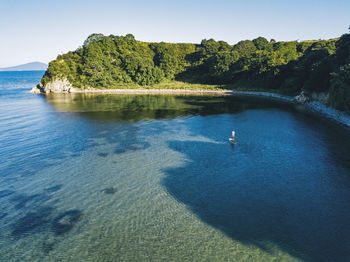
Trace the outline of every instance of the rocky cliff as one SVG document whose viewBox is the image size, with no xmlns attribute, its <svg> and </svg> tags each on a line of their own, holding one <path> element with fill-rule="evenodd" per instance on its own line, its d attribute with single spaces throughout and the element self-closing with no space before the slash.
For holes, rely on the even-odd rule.
<svg viewBox="0 0 350 262">
<path fill-rule="evenodd" d="M 29 92 L 33 93 L 69 93 L 73 91 L 73 88 L 69 81 L 66 79 L 58 79 L 56 80 L 55 80 L 46 84 L 45 86 L 41 83 L 40 83 Z"/>
</svg>

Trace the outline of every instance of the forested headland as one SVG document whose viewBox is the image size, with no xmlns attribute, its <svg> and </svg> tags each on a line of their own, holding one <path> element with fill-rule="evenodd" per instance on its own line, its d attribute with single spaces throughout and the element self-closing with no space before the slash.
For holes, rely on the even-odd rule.
<svg viewBox="0 0 350 262">
<path fill-rule="evenodd" d="M 350 34 L 344 34 L 340 38 L 325 40 L 279 42 L 261 37 L 251 40 L 245 40 L 232 45 L 225 42 L 205 39 L 199 44 L 177 43 L 153 43 L 138 41 L 130 34 L 123 36 L 92 34 L 86 40 L 77 50 L 58 56 L 56 60 L 50 62 L 47 70 L 41 81 L 42 86 L 59 79 L 67 79 L 74 88 L 97 88 L 101 89 L 137 86 L 151 87 L 161 83 L 167 83 L 175 81 L 211 85 L 219 85 L 223 88 L 232 89 L 240 86 L 253 88 L 257 90 L 273 90 L 291 94 L 320 92 L 329 93 L 328 104 L 334 108 L 350 112 Z"/>
</svg>

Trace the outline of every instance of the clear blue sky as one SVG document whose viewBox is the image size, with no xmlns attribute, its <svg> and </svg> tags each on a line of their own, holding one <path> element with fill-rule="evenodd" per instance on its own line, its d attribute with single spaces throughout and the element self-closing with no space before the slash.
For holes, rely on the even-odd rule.
<svg viewBox="0 0 350 262">
<path fill-rule="evenodd" d="M 217 0 L 213 1 L 199 0 L 178 0 L 174 1 L 158 0 L 150 0 L 146 1 L 136 0 L 123 1 L 101 0 L 96 1 L 88 0 L 0 0 L 0 67 L 11 66 L 33 61 L 49 62 L 59 54 L 76 49 L 92 33 L 123 35 L 131 32 L 138 40 L 147 41 L 185 42 L 198 43 L 205 38 L 212 38 L 234 44 L 240 40 L 251 39 L 261 36 L 287 41 L 292 40 L 325 39 L 337 37 L 347 32 L 350 24 L 350 0 L 243 0 Z"/>
</svg>

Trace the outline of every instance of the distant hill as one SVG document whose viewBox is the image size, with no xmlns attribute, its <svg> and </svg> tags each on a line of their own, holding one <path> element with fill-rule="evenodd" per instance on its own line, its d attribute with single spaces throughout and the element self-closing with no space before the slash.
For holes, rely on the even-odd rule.
<svg viewBox="0 0 350 262">
<path fill-rule="evenodd" d="M 27 71 L 42 70 L 46 70 L 48 66 L 47 64 L 39 62 L 30 62 L 32 63 L 28 63 L 16 66 L 4 68 L 0 68 L 0 71 Z"/>
</svg>

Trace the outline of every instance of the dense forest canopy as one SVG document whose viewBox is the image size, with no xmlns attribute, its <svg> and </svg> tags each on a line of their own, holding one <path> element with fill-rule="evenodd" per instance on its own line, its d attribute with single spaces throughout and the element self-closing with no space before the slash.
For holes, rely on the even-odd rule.
<svg viewBox="0 0 350 262">
<path fill-rule="evenodd" d="M 350 34 L 344 34 L 340 38 L 327 40 L 278 42 L 261 37 L 251 40 L 241 41 L 234 45 L 212 39 L 205 39 L 199 44 L 148 43 L 135 40 L 134 36 L 130 34 L 123 36 L 92 34 L 86 40 L 81 47 L 74 51 L 58 56 L 56 60 L 51 62 L 41 82 L 43 85 L 56 79 L 67 79 L 74 87 L 83 88 L 112 88 L 131 85 L 151 86 L 163 81 L 178 80 L 185 82 L 211 84 L 229 85 L 241 81 L 247 81 L 254 82 L 260 89 L 281 89 L 296 93 L 302 90 L 306 92 L 330 92 L 329 104 L 338 109 L 350 111 Z"/>
</svg>

